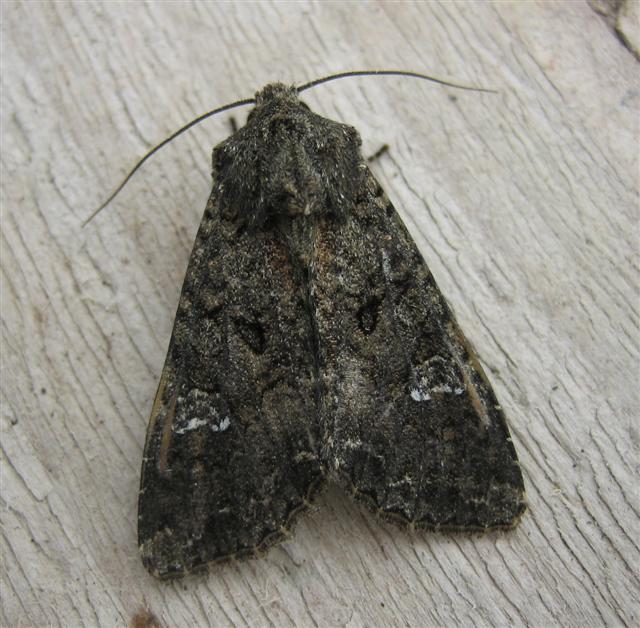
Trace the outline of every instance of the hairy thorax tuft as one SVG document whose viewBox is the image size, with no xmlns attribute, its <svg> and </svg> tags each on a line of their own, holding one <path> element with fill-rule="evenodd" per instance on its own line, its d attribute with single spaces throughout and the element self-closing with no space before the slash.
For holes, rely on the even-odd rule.
<svg viewBox="0 0 640 628">
<path fill-rule="evenodd" d="M 332 121 L 311 112 L 307 106 L 299 100 L 295 88 L 279 84 L 271 84 L 256 94 L 256 106 L 249 115 L 247 124 L 213 150 L 213 175 L 221 210 L 225 216 L 254 228 L 260 228 L 271 219 L 284 216 L 326 214 L 344 215 L 352 210 L 363 182 L 366 169 L 360 151 L 360 137 L 353 127 Z"/>
</svg>

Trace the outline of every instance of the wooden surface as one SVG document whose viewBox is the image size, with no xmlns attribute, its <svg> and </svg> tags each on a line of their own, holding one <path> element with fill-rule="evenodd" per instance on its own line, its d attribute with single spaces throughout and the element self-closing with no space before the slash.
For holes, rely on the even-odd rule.
<svg viewBox="0 0 640 628">
<path fill-rule="evenodd" d="M 637 7 L 628 8 L 621 25 L 630 30 L 626 44 L 609 21 L 585 2 L 472 4 L 382 3 L 2 3 L 2 626 L 125 626 L 149 610 L 162 626 L 638 625 L 639 615 L 638 244 L 638 153 L 640 84 L 637 59 L 628 42 L 638 41 Z M 485 535 L 409 534 L 378 521 L 335 489 L 328 490 L 286 543 L 259 559 L 220 567 L 207 575 L 167 584 L 154 580 L 141 566 L 136 543 L 136 499 L 146 422 L 165 355 L 184 271 L 210 185 L 210 148 L 230 133 L 227 116 L 209 121 L 154 157 L 109 208 L 83 230 L 80 225 L 145 150 L 195 115 L 220 104 L 249 96 L 270 80 L 302 82 L 337 70 L 402 67 L 499 89 L 499 96 L 460 92 L 409 79 L 363 78 L 331 83 L 305 94 L 305 101 L 319 113 L 357 126 L 368 155 L 387 142 L 392 149 L 374 165 L 375 173 L 405 219 L 467 335 L 475 343 L 507 415 L 524 472 L 530 508 L 515 531 Z"/>
</svg>

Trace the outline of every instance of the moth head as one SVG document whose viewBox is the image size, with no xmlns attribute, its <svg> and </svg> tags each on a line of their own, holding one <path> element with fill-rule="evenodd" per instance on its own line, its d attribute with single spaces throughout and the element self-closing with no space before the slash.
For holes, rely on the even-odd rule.
<svg viewBox="0 0 640 628">
<path fill-rule="evenodd" d="M 298 215 L 312 216 L 322 214 L 344 215 L 352 210 L 363 183 L 366 169 L 360 151 L 361 140 L 355 128 L 322 117 L 312 112 L 307 105 L 300 101 L 295 87 L 276 83 L 267 86 L 256 94 L 256 105 L 249 115 L 245 126 L 215 148 L 213 155 L 213 176 L 219 204 L 224 216 L 240 221 L 250 227 L 260 228 L 270 221 Z"/>
<path fill-rule="evenodd" d="M 271 103 L 278 103 L 282 105 L 287 102 L 295 106 L 300 103 L 297 88 L 293 85 L 288 85 L 281 83 L 272 83 L 267 85 L 255 94 L 256 107 L 249 113 L 249 120 L 255 111 Z"/>
</svg>

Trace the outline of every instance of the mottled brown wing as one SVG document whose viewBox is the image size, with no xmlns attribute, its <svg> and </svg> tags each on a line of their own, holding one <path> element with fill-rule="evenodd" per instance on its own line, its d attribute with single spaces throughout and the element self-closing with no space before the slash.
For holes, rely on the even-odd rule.
<svg viewBox="0 0 640 628">
<path fill-rule="evenodd" d="M 313 351 L 309 319 L 302 280 L 292 265 L 286 246 L 272 230 L 249 234 L 234 218 L 221 216 L 212 193 L 195 242 L 178 307 L 172 338 L 149 423 L 142 467 L 138 525 L 139 543 L 144 565 L 158 577 L 179 576 L 211 561 L 251 553 L 281 538 L 293 515 L 302 508 L 311 492 L 322 480 L 317 452 L 318 432 Z"/>
<path fill-rule="evenodd" d="M 322 457 L 334 477 L 379 513 L 422 528 L 478 529 L 513 526 L 524 509 L 523 480 L 503 413 L 470 345 L 464 337 L 409 233 L 377 183 L 371 175 L 355 210 L 342 224 L 327 219 L 318 231 L 312 287 L 319 346 L 319 363 L 325 393 L 320 418 L 324 447 Z"/>
</svg>

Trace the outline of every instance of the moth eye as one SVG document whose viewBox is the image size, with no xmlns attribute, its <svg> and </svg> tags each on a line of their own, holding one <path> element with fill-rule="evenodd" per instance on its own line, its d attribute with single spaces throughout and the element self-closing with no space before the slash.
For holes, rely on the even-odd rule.
<svg viewBox="0 0 640 628">
<path fill-rule="evenodd" d="M 377 325 L 382 299 L 376 296 L 372 296 L 365 304 L 360 307 L 357 313 L 358 326 L 365 335 L 370 335 L 375 329 Z"/>
</svg>

